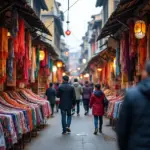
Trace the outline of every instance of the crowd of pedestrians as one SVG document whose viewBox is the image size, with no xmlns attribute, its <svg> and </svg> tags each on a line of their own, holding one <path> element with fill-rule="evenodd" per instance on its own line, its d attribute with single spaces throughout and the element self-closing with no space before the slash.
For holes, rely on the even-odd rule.
<svg viewBox="0 0 150 150">
<path fill-rule="evenodd" d="M 150 123 L 149 117 L 150 115 L 150 75 L 150 60 L 146 65 L 142 73 L 142 81 L 135 86 L 128 89 L 121 109 L 117 126 L 117 133 L 119 149 L 122 150 L 150 150 L 150 129 L 149 131 Z M 63 135 L 71 132 L 70 126 L 71 126 L 72 115 L 74 115 L 76 111 L 78 116 L 80 116 L 80 103 L 82 99 L 85 111 L 85 115 L 89 115 L 89 110 L 91 107 L 94 120 L 94 124 L 95 128 L 94 134 L 102 133 L 103 118 L 105 106 L 109 105 L 105 95 L 101 89 L 101 84 L 92 85 L 87 80 L 84 85 L 80 84 L 76 78 L 73 84 L 70 84 L 68 76 L 63 76 L 63 83 L 59 85 L 58 82 L 54 87 L 51 82 L 46 92 L 47 99 L 49 99 L 52 110 L 52 117 L 54 113 L 54 107 L 56 103 L 56 109 L 58 113 L 58 105 L 61 112 Z"/>
<path fill-rule="evenodd" d="M 56 112 L 61 111 L 62 125 L 63 132 L 61 133 L 64 134 L 64 135 L 71 132 L 70 126 L 71 124 L 72 117 L 76 112 L 78 117 L 79 115 L 80 117 L 80 109 L 82 101 L 83 103 L 83 104 L 85 112 L 84 114 L 85 116 L 89 114 L 89 110 L 90 108 L 92 109 L 92 113 L 94 117 L 94 121 L 95 129 L 94 134 L 97 134 L 98 132 L 102 133 L 102 129 L 104 110 L 104 100 L 105 96 L 103 92 L 102 93 L 100 84 L 95 85 L 95 88 L 93 83 L 89 83 L 87 80 L 83 86 L 81 83 L 79 83 L 78 79 L 74 79 L 73 83 L 69 82 L 69 77 L 67 76 L 63 76 L 63 80 L 62 84 L 56 83 L 53 86 L 53 83 L 50 83 L 49 87 L 46 91 L 46 96 L 50 103 L 52 112 L 52 117 L 54 117 L 54 108 L 56 105 Z"/>
</svg>

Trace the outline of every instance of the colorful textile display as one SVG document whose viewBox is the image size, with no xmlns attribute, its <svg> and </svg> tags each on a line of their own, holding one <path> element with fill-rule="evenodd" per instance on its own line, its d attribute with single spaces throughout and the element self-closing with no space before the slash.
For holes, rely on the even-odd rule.
<svg viewBox="0 0 150 150">
<path fill-rule="evenodd" d="M 116 48 L 116 76 L 119 76 L 120 74 L 120 68 L 119 55 L 119 48 Z"/>
<path fill-rule="evenodd" d="M 3 150 L 11 148 L 14 144 L 16 144 L 21 137 L 25 134 L 32 131 L 35 128 L 39 125 L 44 123 L 44 120 L 50 117 L 50 113 L 51 113 L 50 109 L 50 105 L 48 101 L 44 99 L 41 98 L 30 91 L 30 90 L 23 89 L 17 92 L 13 91 L 2 92 L 0 98 L 0 134 L 1 132 L 0 136 L 0 150 Z"/>
</svg>

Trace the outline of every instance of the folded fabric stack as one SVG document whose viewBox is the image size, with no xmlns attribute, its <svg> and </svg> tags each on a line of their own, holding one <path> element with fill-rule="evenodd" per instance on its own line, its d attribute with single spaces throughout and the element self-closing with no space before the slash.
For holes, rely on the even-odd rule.
<svg viewBox="0 0 150 150">
<path fill-rule="evenodd" d="M 10 148 L 20 140 L 24 134 L 31 132 L 35 129 L 40 125 L 44 123 L 44 120 L 50 117 L 50 106 L 48 101 L 39 97 L 39 96 L 35 94 L 31 91 L 26 89 L 21 89 L 23 90 L 15 91 L 9 91 L 0 93 L 0 150 L 4 150 Z"/>
</svg>

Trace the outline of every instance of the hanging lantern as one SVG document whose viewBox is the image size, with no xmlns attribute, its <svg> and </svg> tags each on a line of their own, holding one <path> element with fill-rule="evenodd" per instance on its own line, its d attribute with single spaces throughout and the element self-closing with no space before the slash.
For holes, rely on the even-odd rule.
<svg viewBox="0 0 150 150">
<path fill-rule="evenodd" d="M 145 37 L 146 33 L 146 25 L 144 21 L 140 20 L 139 20 L 137 21 L 136 22 L 134 28 L 135 36 L 137 39 L 141 39 Z"/>
<path fill-rule="evenodd" d="M 57 62 L 57 67 L 60 68 L 63 66 L 63 63 L 60 61 Z"/>
<path fill-rule="evenodd" d="M 11 33 L 9 32 L 7 32 L 7 36 L 10 37 L 11 37 Z"/>
<path fill-rule="evenodd" d="M 40 52 L 39 60 L 40 58 L 40 61 L 44 60 L 45 56 L 45 52 L 42 50 L 40 50 L 39 54 Z"/>
<path fill-rule="evenodd" d="M 64 33 L 68 36 L 70 36 L 71 32 L 69 29 Z"/>
</svg>

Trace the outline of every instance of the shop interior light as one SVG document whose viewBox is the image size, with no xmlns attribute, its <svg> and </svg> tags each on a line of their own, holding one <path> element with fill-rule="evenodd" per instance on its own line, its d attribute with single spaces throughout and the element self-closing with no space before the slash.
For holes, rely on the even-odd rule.
<svg viewBox="0 0 150 150">
<path fill-rule="evenodd" d="M 53 66 L 53 72 L 56 73 L 57 71 L 57 67 L 55 66 Z"/>
<path fill-rule="evenodd" d="M 45 52 L 42 50 L 40 50 L 40 56 L 39 57 L 40 61 L 44 60 L 45 56 Z"/>
<path fill-rule="evenodd" d="M 64 71 L 62 75 L 65 76 L 66 74 Z"/>
<path fill-rule="evenodd" d="M 83 76 L 86 78 L 90 77 L 89 76 L 89 74 L 87 73 Z"/>
<path fill-rule="evenodd" d="M 86 64 L 87 60 L 85 59 L 82 60 L 83 64 Z"/>
<path fill-rule="evenodd" d="M 79 72 L 81 70 L 79 66 L 77 69 Z"/>
<path fill-rule="evenodd" d="M 98 68 L 97 71 L 101 72 L 102 70 L 102 68 Z"/>
<path fill-rule="evenodd" d="M 57 62 L 57 67 L 60 68 L 63 66 L 63 63 L 60 61 Z"/>
<path fill-rule="evenodd" d="M 140 20 L 136 21 L 134 28 L 135 36 L 137 39 L 141 39 L 145 37 L 146 33 L 146 24 L 143 20 Z"/>
<path fill-rule="evenodd" d="M 10 37 L 11 35 L 11 33 L 9 32 L 7 32 L 7 36 Z"/>
</svg>

